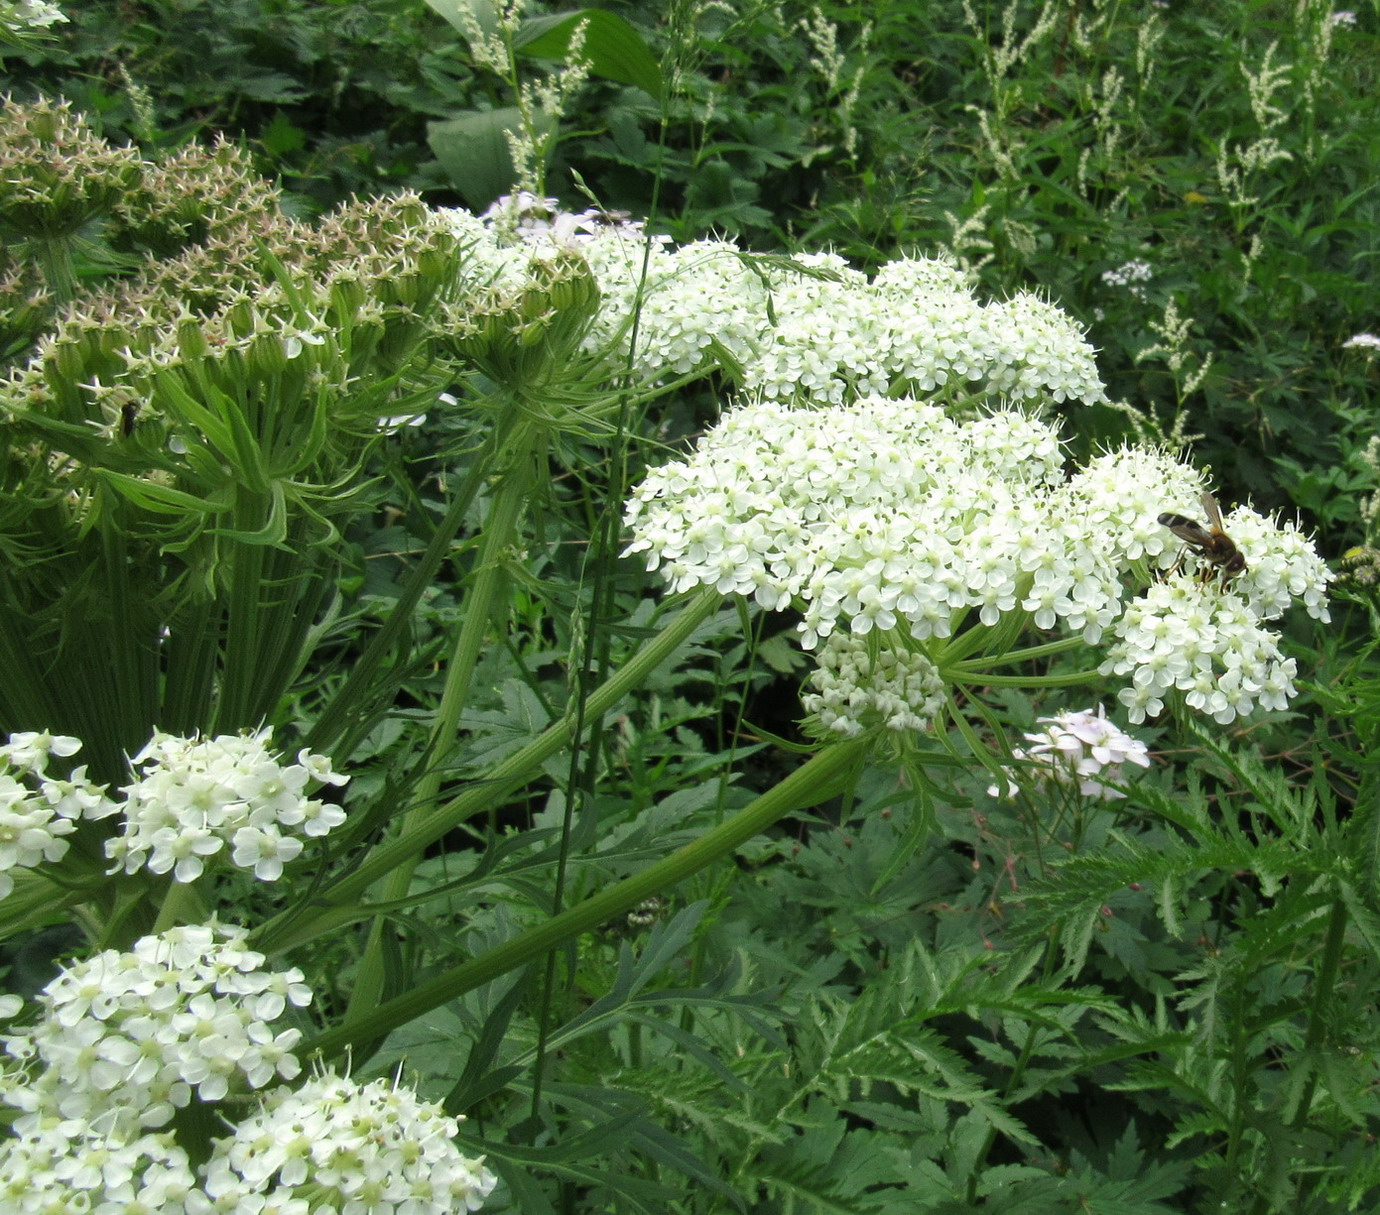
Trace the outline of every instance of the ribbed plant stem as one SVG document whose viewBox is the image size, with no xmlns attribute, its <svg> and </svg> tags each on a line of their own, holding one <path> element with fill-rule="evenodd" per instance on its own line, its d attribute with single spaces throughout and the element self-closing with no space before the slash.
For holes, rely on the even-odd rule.
<svg viewBox="0 0 1380 1215">
<path fill-rule="evenodd" d="M 568 713 L 466 790 L 428 815 L 425 821 L 376 849 L 358 868 L 320 894 L 312 903 L 329 909 L 308 920 L 287 915 L 267 925 L 255 945 L 271 953 L 283 951 L 337 927 L 342 921 L 337 910 L 357 899 L 400 864 L 421 852 L 458 824 L 496 804 L 535 777 L 545 761 L 572 741 L 576 715 Z M 684 643 L 713 611 L 723 597 L 710 588 L 688 601 L 671 623 L 627 660 L 614 676 L 588 696 L 583 719 L 594 723 L 638 687 Z"/>
<path fill-rule="evenodd" d="M 504 556 L 513 546 L 518 523 L 532 483 L 527 460 L 516 459 L 498 485 L 484 528 L 474 583 L 464 601 L 463 618 L 447 668 L 441 701 L 430 731 L 424 758 L 426 765 L 413 794 L 413 807 L 402 819 L 402 834 L 417 830 L 434 811 L 441 783 L 442 762 L 456 735 L 486 633 L 493 625 L 504 587 Z M 383 933 L 387 930 L 387 918 L 380 916 L 373 922 L 346 1019 L 352 1021 L 377 1005 L 385 980 Z M 401 861 L 384 879 L 381 893 L 384 902 L 406 897 L 421 853 L 417 852 Z"/>
<path fill-rule="evenodd" d="M 515 969 L 543 956 L 546 952 L 634 908 L 645 899 L 666 890 L 721 859 L 789 813 L 813 805 L 835 787 L 837 778 L 861 760 L 868 744 L 860 740 L 831 744 L 732 818 L 657 863 L 493 949 L 303 1045 L 302 1053 L 331 1057 L 360 1042 L 368 1042 Z"/>
</svg>

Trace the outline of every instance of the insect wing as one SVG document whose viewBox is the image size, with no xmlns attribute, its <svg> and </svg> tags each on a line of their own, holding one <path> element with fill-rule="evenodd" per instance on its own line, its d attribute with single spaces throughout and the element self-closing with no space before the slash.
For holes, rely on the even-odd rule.
<svg viewBox="0 0 1380 1215">
<path fill-rule="evenodd" d="M 1158 522 L 1187 544 L 1195 548 L 1201 548 L 1211 543 L 1211 537 L 1201 524 L 1185 516 L 1175 513 L 1163 513 L 1158 518 Z"/>
</svg>

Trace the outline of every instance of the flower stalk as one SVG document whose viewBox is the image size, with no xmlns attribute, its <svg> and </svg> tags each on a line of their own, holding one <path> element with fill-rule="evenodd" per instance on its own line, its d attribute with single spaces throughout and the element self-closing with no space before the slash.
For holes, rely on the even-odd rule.
<svg viewBox="0 0 1380 1215">
<path fill-rule="evenodd" d="M 789 813 L 815 805 L 835 791 L 846 774 L 866 757 L 869 742 L 858 740 L 827 745 L 782 782 L 728 820 L 657 863 L 472 960 L 306 1043 L 303 1049 L 330 1059 L 352 1046 L 372 1040 L 413 1019 L 544 955 L 550 950 L 630 910 L 644 900 L 671 887 L 724 858 Z"/>
<path fill-rule="evenodd" d="M 520 750 L 494 768 L 483 782 L 478 782 L 432 812 L 412 828 L 374 850 L 355 870 L 323 891 L 314 903 L 331 909 L 301 918 L 297 912 L 284 912 L 263 927 L 254 939 L 267 952 L 278 954 L 370 913 L 368 907 L 350 906 L 372 886 L 461 823 L 492 806 L 534 778 L 546 760 L 573 742 L 577 715 L 572 709 Z M 688 639 L 711 614 L 722 597 L 708 589 L 690 599 L 665 628 L 622 665 L 616 674 L 589 695 L 584 707 L 584 722 L 594 724 L 637 688 Z"/>
<path fill-rule="evenodd" d="M 483 531 L 474 583 L 463 604 L 462 621 L 447 668 L 442 696 L 421 761 L 427 765 L 412 793 L 413 806 L 402 818 L 401 834 L 418 831 L 433 812 L 442 781 L 442 761 L 456 735 L 485 636 L 491 629 L 502 630 L 506 616 L 503 592 L 506 581 L 505 559 L 517 538 L 519 521 L 535 481 L 527 427 L 517 427 L 509 467 L 500 479 Z M 382 915 L 373 921 L 346 1020 L 353 1021 L 377 1004 L 385 982 L 384 939 L 388 921 Z M 420 856 L 418 851 L 396 866 L 383 882 L 381 893 L 385 903 L 406 897 Z"/>
</svg>

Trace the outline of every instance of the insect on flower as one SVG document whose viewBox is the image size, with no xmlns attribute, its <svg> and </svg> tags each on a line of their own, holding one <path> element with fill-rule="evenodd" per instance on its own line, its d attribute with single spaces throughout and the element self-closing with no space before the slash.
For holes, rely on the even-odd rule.
<svg viewBox="0 0 1380 1215">
<path fill-rule="evenodd" d="M 1224 585 L 1246 569 L 1246 561 L 1238 547 L 1224 531 L 1219 506 L 1211 493 L 1204 492 L 1200 499 L 1208 521 L 1207 526 L 1177 513 L 1166 512 L 1158 515 L 1158 522 L 1167 528 L 1197 554 L 1207 569 L 1209 577 L 1212 570 L 1218 570 Z"/>
</svg>

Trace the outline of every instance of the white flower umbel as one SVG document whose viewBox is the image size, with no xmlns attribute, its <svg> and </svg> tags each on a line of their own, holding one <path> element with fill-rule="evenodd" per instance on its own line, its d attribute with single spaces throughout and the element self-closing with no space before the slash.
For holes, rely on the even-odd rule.
<svg viewBox="0 0 1380 1215">
<path fill-rule="evenodd" d="M 585 345 L 591 350 L 613 347 L 623 359 L 631 348 L 637 372 L 647 380 L 740 367 L 755 357 L 769 328 L 769 296 L 763 277 L 753 272 L 741 251 L 727 242 L 701 241 L 670 250 L 654 238 L 631 238 L 625 228 L 604 231 L 581 247 L 600 287 L 602 305 Z"/>
<path fill-rule="evenodd" d="M 1224 725 L 1259 708 L 1283 709 L 1294 694 L 1295 661 L 1280 654 L 1277 636 L 1262 626 L 1262 620 L 1242 597 L 1209 583 L 1177 574 L 1148 588 L 1144 596 L 1131 601 L 1115 626 L 1115 639 L 1101 668 L 1104 674 L 1131 675 L 1131 684 L 1118 694 L 1134 723 L 1159 714 L 1169 693 L 1178 690 L 1187 704 Z"/>
<path fill-rule="evenodd" d="M 80 751 L 81 740 L 66 736 L 55 736 L 45 732 L 11 733 L 6 745 L 0 745 L 0 900 L 14 890 L 14 872 L 60 861 L 70 848 L 65 837 L 74 833 L 78 819 L 104 817 L 114 806 L 105 796 L 105 788 L 87 781 L 84 766 L 76 769 L 65 779 L 47 776 L 47 766 L 52 756 L 67 758 Z"/>
<path fill-rule="evenodd" d="M 131 762 L 142 778 L 122 790 L 126 797 L 122 835 L 106 842 L 107 856 L 129 874 L 146 867 L 155 874 L 171 873 L 176 882 L 193 882 L 202 875 L 207 859 L 229 849 L 231 863 L 266 881 L 276 880 L 303 848 L 303 838 L 322 837 L 345 820 L 344 810 L 308 796 L 323 784 L 341 785 L 349 779 L 331 770 L 329 758 L 303 751 L 292 764 L 270 750 L 271 729 L 202 740 L 158 733 Z"/>
<path fill-rule="evenodd" d="M 30 1133 L 0 1142 L 0 1209 L 8 1215 L 54 1215 L 68 1212 L 89 1215 L 210 1215 L 213 1209 L 199 1188 L 186 1152 L 167 1133 L 138 1135 L 127 1138 L 99 1133 L 81 1119 L 52 1119 Z"/>
<path fill-rule="evenodd" d="M 1326 619 L 1325 589 L 1331 574 L 1297 531 L 1240 508 L 1226 518 L 1248 565 L 1228 586 L 1209 568 L 1194 582 L 1195 558 L 1157 519 L 1165 511 L 1192 513 L 1204 486 L 1198 474 L 1160 451 L 1129 448 L 1106 455 L 1067 479 L 1057 437 L 1050 425 L 1010 410 L 959 423 L 931 404 L 874 397 L 823 409 L 796 409 L 764 400 L 732 410 L 699 441 L 692 455 L 651 472 L 629 501 L 630 546 L 678 592 L 702 586 L 754 598 L 769 611 L 793 607 L 802 613 L 802 642 L 810 650 L 838 631 L 858 637 L 878 633 L 902 656 L 920 649 L 948 679 L 979 685 L 1029 627 L 1060 631 L 1069 645 L 1097 645 L 1110 631 L 1114 642 L 1102 671 L 1132 676 L 1123 698 L 1135 722 L 1155 713 L 1171 687 L 1220 721 L 1288 698 L 1291 672 L 1264 623 L 1295 598 L 1319 619 Z M 1211 629 L 1173 621 L 1168 596 L 1195 598 Z M 1155 642 L 1155 621 L 1164 618 L 1167 639 Z M 1204 685 L 1216 676 L 1224 686 L 1209 696 Z M 873 660 L 868 673 L 888 678 Z"/>
<path fill-rule="evenodd" d="M 45 29 L 54 24 L 68 22 L 68 17 L 57 7 L 42 0 L 0 0 L 0 30 L 19 35 L 34 29 Z"/>
<path fill-rule="evenodd" d="M 13 1125 L 20 1134 L 38 1134 L 55 1119 L 76 1119 L 111 1135 L 133 1136 L 167 1124 L 176 1110 L 196 1098 L 219 1101 L 233 1088 L 252 1089 L 296 1076 L 301 1068 L 292 1050 L 302 1035 L 295 1028 L 275 1032 L 271 1025 L 289 1004 L 303 1008 L 312 998 L 299 970 L 263 970 L 264 956 L 245 947 L 245 931 L 212 925 L 179 927 L 138 941 L 130 952 L 107 950 L 62 971 L 37 998 L 41 1013 L 38 1021 L 0 1039 L 7 1056 L 23 1065 L 22 1079 L 8 1075 L 2 1100 L 23 1112 Z"/>
<path fill-rule="evenodd" d="M 626 228 L 595 233 L 579 246 L 599 284 L 603 306 L 586 342 L 588 349 L 613 348 L 626 358 L 630 344 L 634 367 L 646 379 L 722 370 L 753 396 L 791 402 L 840 403 L 871 394 L 898 395 L 950 386 L 954 391 L 1040 402 L 1071 400 L 1092 403 L 1105 399 L 1091 350 L 1078 326 L 1061 311 L 1027 293 L 1004 303 L 980 304 L 961 271 L 946 260 L 901 259 L 883 266 L 871 280 L 834 254 L 799 254 L 789 258 L 756 258 L 723 241 L 703 241 L 672 249 Z"/>
<path fill-rule="evenodd" d="M 1080 795 L 1093 800 L 1108 801 L 1122 798 L 1126 795 L 1106 782 L 1125 783 L 1125 764 L 1148 768 L 1151 762 L 1146 745 L 1106 719 L 1104 706 L 1096 710 L 1069 711 L 1036 720 L 1046 729 L 1023 735 L 1033 746 L 1013 750 L 1014 758 L 1030 762 L 1033 766 L 1005 773 L 1009 782 L 1019 785 L 1024 778 L 1038 785 L 1054 784 L 1076 787 Z M 994 797 L 1007 792 L 994 785 L 987 791 Z"/>
<path fill-rule="evenodd" d="M 433 1103 L 421 1101 L 413 1092 L 381 1080 L 364 1084 L 328 1073 L 308 1079 L 297 1091 L 281 1088 L 266 1096 L 258 1113 L 242 1120 L 231 1135 L 215 1142 L 204 1185 L 216 1212 L 236 1213 L 260 1207 L 242 1204 L 266 1201 L 277 1211 L 300 1201 L 302 1211 L 357 1212 L 366 1215 L 447 1215 L 478 1210 L 497 1182 L 481 1159 L 466 1158 L 453 1142 L 458 1122 Z"/>
</svg>

